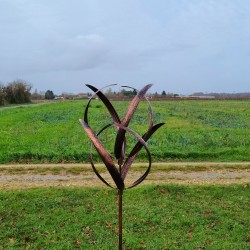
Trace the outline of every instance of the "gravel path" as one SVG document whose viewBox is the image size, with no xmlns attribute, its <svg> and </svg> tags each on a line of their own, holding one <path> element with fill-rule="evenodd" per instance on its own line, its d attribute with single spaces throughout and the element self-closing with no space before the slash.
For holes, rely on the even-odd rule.
<svg viewBox="0 0 250 250">
<path fill-rule="evenodd" d="M 89 165 L 90 164 L 40 164 L 38 165 L 30 164 L 28 165 L 0 165 L 0 189 L 18 189 L 38 187 L 75 187 L 104 187 L 104 185 L 96 176 Z M 216 185 L 241 184 L 250 183 L 250 162 L 238 163 L 218 163 L 204 162 L 195 163 L 154 163 L 152 170 L 142 185 L 149 184 L 166 184 L 170 183 L 194 185 Z M 126 183 L 131 184 L 144 173 L 139 167 L 137 170 L 129 172 Z M 111 183 L 113 183 L 109 175 L 101 165 L 97 166 L 101 169 L 101 175 Z M 166 169 L 162 170 L 159 168 L 168 166 L 179 168 L 178 170 L 172 169 Z M 206 169 L 192 170 L 196 166 L 197 168 L 206 166 Z M 139 166 L 147 165 L 140 163 Z"/>
</svg>

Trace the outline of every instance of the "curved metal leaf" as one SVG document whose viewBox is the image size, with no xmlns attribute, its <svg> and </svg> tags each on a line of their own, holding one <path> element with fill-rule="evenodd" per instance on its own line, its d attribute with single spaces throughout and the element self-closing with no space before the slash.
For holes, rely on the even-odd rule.
<svg viewBox="0 0 250 250">
<path fill-rule="evenodd" d="M 145 133 L 142 137 L 143 138 L 145 142 L 149 140 L 147 139 L 151 139 L 150 138 L 159 128 L 165 124 L 166 123 L 160 123 L 155 125 Z M 139 141 L 135 146 L 130 153 L 128 157 L 132 157 L 134 155 L 138 153 L 143 146 Z"/>
<path fill-rule="evenodd" d="M 124 189 L 124 183 L 114 163 L 111 155 L 109 154 L 93 131 L 88 125 L 87 123 L 82 120 L 80 120 L 80 122 L 82 125 L 89 138 L 90 138 L 93 144 L 101 158 L 110 174 L 114 181 L 117 187 L 117 189 L 122 190 Z"/>
<path fill-rule="evenodd" d="M 91 90 L 95 92 L 95 93 L 101 100 L 104 104 L 108 110 L 114 121 L 119 123 L 121 122 L 119 117 L 116 111 L 113 106 L 104 94 L 99 90 L 93 86 L 88 84 L 85 85 L 91 89 Z"/>
<path fill-rule="evenodd" d="M 147 85 L 139 91 L 130 104 L 125 116 L 121 122 L 121 126 L 122 124 L 125 128 L 126 127 L 128 126 L 133 115 L 139 103 L 144 96 L 148 90 L 152 85 L 153 84 L 148 84 L 150 85 Z M 122 129 L 119 129 L 117 133 L 114 149 L 114 152 L 116 159 L 120 159 L 122 154 L 122 146 L 124 141 L 126 130 Z"/>
<path fill-rule="evenodd" d="M 91 144 L 90 155 L 90 161 L 92 168 L 94 172 L 101 181 L 106 185 L 112 188 L 113 188 L 99 173 L 94 164 L 92 154 L 92 145 L 94 144 Z"/>
<path fill-rule="evenodd" d="M 95 166 L 93 161 L 93 157 L 92 152 L 93 145 L 91 142 L 90 151 L 90 162 L 93 170 L 99 179 L 106 185 L 112 188 L 115 188 L 111 186 L 99 173 Z M 106 128 L 110 127 L 113 123 L 109 123 L 111 124 L 108 124 L 105 126 L 96 134 L 97 136 L 101 134 Z"/>
<path fill-rule="evenodd" d="M 149 129 L 153 126 L 153 114 L 152 107 L 149 100 L 145 95 L 144 98 L 147 102 L 149 106 L 149 116 L 150 114 L 149 122 L 149 126 L 148 130 Z M 132 87 L 124 85 L 125 86 L 120 86 L 123 87 L 124 87 L 132 89 L 136 91 L 137 94 L 138 90 Z"/>
<path fill-rule="evenodd" d="M 120 124 L 116 124 L 119 128 L 127 131 L 134 136 L 135 136 L 140 143 L 141 144 L 143 145 L 148 155 L 149 165 L 146 171 L 137 181 L 133 183 L 131 187 L 128 188 L 131 188 L 137 185 L 143 181 L 147 176 L 150 170 L 151 166 L 151 154 L 146 143 L 143 139 L 142 137 L 132 130 L 127 127 L 124 127 L 124 126 Z M 124 178 L 122 177 L 123 181 L 125 178 L 124 176 Z"/>
<path fill-rule="evenodd" d="M 89 106 L 91 101 L 96 94 L 104 104 L 106 107 L 108 111 L 113 119 L 114 122 L 121 123 L 119 116 L 116 111 L 115 109 L 106 96 L 99 90 L 93 86 L 88 84 L 85 85 L 91 89 L 91 90 L 95 92 L 89 100 L 85 109 L 84 118 L 84 120 L 87 124 L 88 122 L 88 114 L 87 116 Z M 125 150 L 126 146 L 124 141 L 122 148 L 122 158 L 118 163 L 119 164 L 119 168 L 122 164 L 122 160 L 123 159 L 125 154 Z M 108 85 L 105 87 L 117 85 L 115 84 L 110 84 L 112 85 Z"/>
<path fill-rule="evenodd" d="M 123 180 L 125 179 L 130 167 L 131 167 L 132 164 L 136 157 L 136 156 L 141 149 L 144 145 L 139 140 L 137 143 L 130 153 L 123 166 L 122 169 L 121 175 Z M 166 123 L 160 123 L 155 125 L 145 133 L 142 137 L 142 138 L 146 143 L 150 137 L 163 125 Z"/>
</svg>

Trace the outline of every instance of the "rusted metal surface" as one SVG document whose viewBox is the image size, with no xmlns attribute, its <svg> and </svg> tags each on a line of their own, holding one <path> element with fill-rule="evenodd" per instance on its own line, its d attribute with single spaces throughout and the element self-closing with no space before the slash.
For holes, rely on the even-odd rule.
<svg viewBox="0 0 250 250">
<path fill-rule="evenodd" d="M 145 95 L 148 90 L 152 85 L 150 84 L 142 88 L 132 100 L 123 119 L 121 120 L 115 109 L 106 96 L 98 89 L 90 85 L 85 85 L 95 92 L 94 93 L 87 103 L 84 114 L 84 119 L 80 121 L 86 133 L 92 142 L 90 150 L 90 160 L 92 168 L 100 180 L 110 187 L 112 186 L 104 180 L 98 172 L 94 164 L 92 154 L 92 147 L 94 146 L 105 165 L 116 185 L 115 189 L 122 190 L 134 187 L 143 181 L 149 173 L 151 165 L 151 154 L 146 142 L 164 123 L 153 125 L 153 114 L 151 106 Z M 112 118 L 113 122 L 106 125 L 96 134 L 91 128 L 88 123 L 88 112 L 91 101 L 97 95 L 106 107 Z M 128 127 L 131 120 L 141 100 L 146 99 L 149 104 L 149 111 L 150 115 L 149 120 L 149 126 L 145 134 L 141 136 Z M 125 187 L 124 183 L 126 176 L 136 157 L 139 152 L 144 147 L 148 156 L 148 168 L 142 176 L 129 187 Z M 98 136 L 110 126 L 115 126 L 117 129 L 117 133 L 114 145 L 114 150 L 115 160 L 109 152 L 105 148 L 105 147 L 99 139 Z M 126 133 L 129 133 L 137 139 L 137 143 L 132 150 L 132 151 L 127 154 L 126 149 Z"/>
<path fill-rule="evenodd" d="M 119 249 L 122 249 L 122 195 L 124 189 L 132 188 L 140 184 L 147 176 L 150 170 L 152 161 L 151 158 L 151 154 L 146 142 L 164 123 L 159 123 L 153 126 L 153 115 L 152 108 L 149 101 L 145 95 L 152 84 L 149 84 L 142 88 L 136 95 L 131 102 L 123 119 L 121 119 L 113 106 L 107 97 L 103 94 L 102 89 L 98 89 L 91 85 L 87 85 L 94 93 L 87 103 L 84 114 L 84 120 L 79 120 L 91 141 L 90 154 L 90 160 L 92 168 L 97 176 L 105 185 L 118 190 L 119 221 Z M 98 96 L 101 101 L 103 102 L 112 118 L 114 121 L 106 125 L 96 134 L 89 125 L 88 118 L 88 113 L 91 102 L 95 96 Z M 149 125 L 147 131 L 141 136 L 137 133 L 128 127 L 139 104 L 144 99 L 147 101 L 149 106 Z M 146 150 L 148 158 L 148 166 L 144 174 L 128 187 L 125 186 L 125 179 L 137 155 L 142 148 Z M 115 159 L 107 150 L 100 140 L 98 136 L 110 126 L 114 126 L 117 131 L 114 146 L 114 153 Z M 93 152 L 93 145 L 104 163 L 116 186 L 115 188 L 105 180 L 99 173 L 94 164 L 92 152 Z M 126 151 L 126 133 L 130 134 L 137 139 L 137 142 L 133 148 L 128 154 Z"/>
</svg>

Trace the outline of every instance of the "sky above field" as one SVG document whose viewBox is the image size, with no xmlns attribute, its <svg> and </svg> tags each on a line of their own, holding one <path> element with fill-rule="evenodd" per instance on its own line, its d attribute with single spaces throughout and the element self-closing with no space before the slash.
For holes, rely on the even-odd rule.
<svg viewBox="0 0 250 250">
<path fill-rule="evenodd" d="M 250 0 L 244 0 L 104 0 L 0 0 L 0 81 L 5 84 L 16 79 L 22 79 L 33 84 L 33 90 L 44 91 L 50 89 L 59 94 L 63 92 L 77 93 L 88 91 L 84 84 L 92 84 L 99 87 L 112 83 L 130 85 L 138 89 L 148 83 L 154 83 L 151 91 L 160 93 L 164 90 L 171 93 L 188 94 L 195 92 L 250 92 Z"/>
</svg>

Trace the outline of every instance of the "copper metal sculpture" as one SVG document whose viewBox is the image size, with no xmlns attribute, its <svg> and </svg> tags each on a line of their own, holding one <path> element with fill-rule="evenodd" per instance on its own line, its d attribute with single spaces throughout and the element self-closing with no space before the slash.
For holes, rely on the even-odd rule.
<svg viewBox="0 0 250 250">
<path fill-rule="evenodd" d="M 153 84 L 149 84 L 142 88 L 136 95 L 131 102 L 126 113 L 124 118 L 121 120 L 114 107 L 102 91 L 90 85 L 87 85 L 94 93 L 87 103 L 84 114 L 84 120 L 79 120 L 91 141 L 90 154 L 90 159 L 91 165 L 95 173 L 102 182 L 108 186 L 117 190 L 118 190 L 119 221 L 119 249 L 122 250 L 122 197 L 124 189 L 132 188 L 141 183 L 147 176 L 151 167 L 151 154 L 146 142 L 158 128 L 160 128 L 164 123 L 153 125 L 153 112 L 149 101 L 145 95 L 148 90 Z M 88 120 L 88 112 L 92 99 L 97 95 L 102 102 L 103 102 L 111 116 L 113 121 L 105 126 L 96 134 L 89 125 Z M 128 127 L 131 120 L 141 100 L 147 100 L 149 107 L 149 113 L 150 117 L 148 130 L 142 137 Z M 148 156 L 148 166 L 144 174 L 131 185 L 129 187 L 125 187 L 124 181 L 130 168 L 139 152 L 144 147 Z M 115 126 L 117 131 L 114 148 L 114 153 L 118 166 L 117 168 L 116 166 L 114 158 L 105 148 L 98 137 L 100 134 L 110 126 Z M 93 145 L 98 153 L 115 183 L 116 187 L 114 187 L 103 178 L 97 170 L 94 164 L 92 152 Z M 128 155 L 126 153 L 126 133 L 129 133 L 136 138 L 138 142 L 136 144 Z M 121 86 L 125 88 L 129 86 Z"/>
</svg>

